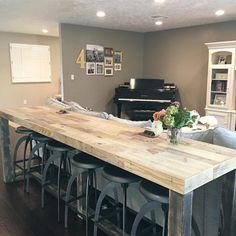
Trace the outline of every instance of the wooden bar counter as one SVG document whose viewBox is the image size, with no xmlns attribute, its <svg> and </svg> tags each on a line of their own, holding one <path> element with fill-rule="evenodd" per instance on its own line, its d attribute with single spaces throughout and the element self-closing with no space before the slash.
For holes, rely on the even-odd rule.
<svg viewBox="0 0 236 236">
<path fill-rule="evenodd" d="M 155 138 L 147 138 L 142 135 L 143 129 L 130 126 L 112 121 L 102 119 L 71 112 L 64 114 L 59 114 L 57 110 L 53 108 L 44 106 L 36 107 L 6 108 L 0 110 L 0 123 L 1 153 L 3 160 L 3 165 L 4 181 L 9 182 L 13 181 L 13 175 L 12 160 L 9 149 L 9 140 L 8 121 L 11 121 L 57 140 L 94 156 L 104 161 L 128 171 L 153 182 L 163 186 L 170 190 L 170 202 L 169 209 L 168 236 L 191 236 L 192 207 L 193 191 L 221 176 L 225 175 L 225 182 L 223 192 L 227 193 L 228 199 L 225 216 L 231 223 L 235 218 L 235 187 L 236 150 L 228 149 L 223 147 L 187 139 L 181 139 L 180 145 L 173 145 L 169 144 L 165 134 Z M 231 236 L 236 235 L 235 226 L 229 222 L 229 230 L 222 235 L 226 236 Z"/>
</svg>

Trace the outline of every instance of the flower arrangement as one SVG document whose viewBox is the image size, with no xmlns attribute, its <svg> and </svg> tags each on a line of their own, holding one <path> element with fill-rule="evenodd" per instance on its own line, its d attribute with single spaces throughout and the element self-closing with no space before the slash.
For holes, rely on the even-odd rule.
<svg viewBox="0 0 236 236">
<path fill-rule="evenodd" d="M 166 110 L 162 109 L 162 110 L 153 114 L 153 120 L 154 118 L 153 125 L 153 129 L 158 128 L 160 132 L 160 124 L 164 127 L 168 129 L 167 133 L 170 140 L 170 143 L 177 144 L 179 141 L 180 133 L 180 129 L 185 126 L 192 127 L 197 119 L 198 117 L 198 113 L 189 111 L 187 108 L 183 108 L 181 107 L 179 102 L 175 101 L 177 102 L 173 102 L 170 106 L 168 106 Z"/>
<path fill-rule="evenodd" d="M 168 128 L 169 129 L 174 128 L 179 129 L 185 126 L 192 127 L 194 123 L 197 118 L 197 115 L 191 114 L 191 110 L 190 112 L 187 108 L 182 108 L 180 105 L 180 103 L 176 101 L 177 102 L 173 102 L 170 106 L 168 106 L 166 110 L 162 109 L 161 111 L 157 112 L 156 111 L 153 115 L 154 122 L 157 121 L 161 121 L 164 127 Z"/>
</svg>

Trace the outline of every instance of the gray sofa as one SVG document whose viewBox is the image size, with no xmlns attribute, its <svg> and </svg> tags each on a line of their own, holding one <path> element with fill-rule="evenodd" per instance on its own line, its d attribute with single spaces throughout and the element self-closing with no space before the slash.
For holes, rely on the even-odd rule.
<svg viewBox="0 0 236 236">
<path fill-rule="evenodd" d="M 182 135 L 183 137 L 192 139 L 204 142 L 222 146 L 234 149 L 236 149 L 236 132 L 232 131 L 229 130 L 222 127 L 217 127 L 213 129 L 209 129 L 204 131 L 184 133 Z"/>
</svg>

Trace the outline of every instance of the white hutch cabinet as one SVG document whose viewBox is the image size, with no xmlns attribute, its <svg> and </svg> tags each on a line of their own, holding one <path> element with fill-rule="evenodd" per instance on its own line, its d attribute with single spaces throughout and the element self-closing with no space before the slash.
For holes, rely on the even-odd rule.
<svg viewBox="0 0 236 236">
<path fill-rule="evenodd" d="M 210 115 L 215 116 L 218 121 L 218 124 L 226 128 L 230 129 L 235 130 L 236 116 L 235 103 L 236 105 L 236 87 L 235 89 L 236 83 L 236 57 L 236 41 L 228 41 L 224 42 L 205 43 L 208 47 L 209 51 L 208 69 L 207 92 L 206 109 L 205 107 L 206 115 Z"/>
</svg>

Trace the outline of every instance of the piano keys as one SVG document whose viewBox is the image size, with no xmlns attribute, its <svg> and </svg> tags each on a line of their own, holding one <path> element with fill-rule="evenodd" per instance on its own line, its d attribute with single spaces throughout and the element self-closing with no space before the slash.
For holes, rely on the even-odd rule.
<svg viewBox="0 0 236 236">
<path fill-rule="evenodd" d="M 174 84 L 165 84 L 164 80 L 156 79 L 134 79 L 132 78 L 128 84 L 127 81 L 124 85 L 120 85 L 119 87 L 115 89 L 115 93 L 114 102 L 117 106 L 117 116 L 121 118 L 122 107 L 125 107 L 124 112 L 129 115 L 132 120 L 144 120 L 151 119 L 154 112 L 166 108 L 171 102 L 176 100 L 180 101 L 178 90 Z"/>
</svg>

